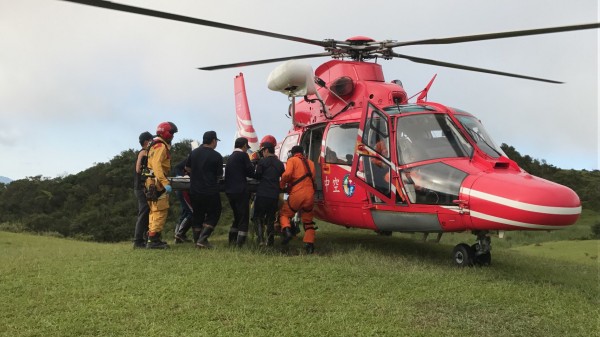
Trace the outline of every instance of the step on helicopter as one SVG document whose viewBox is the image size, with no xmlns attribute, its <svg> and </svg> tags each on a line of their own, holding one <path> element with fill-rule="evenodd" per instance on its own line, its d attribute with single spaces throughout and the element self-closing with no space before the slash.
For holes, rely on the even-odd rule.
<svg viewBox="0 0 600 337">
<path fill-rule="evenodd" d="M 198 68 L 207 71 L 285 61 L 269 75 L 268 87 L 289 97 L 292 102 L 286 109 L 293 125 L 278 146 L 280 160 L 286 162 L 289 149 L 301 144 L 316 167 L 315 215 L 321 220 L 343 226 L 372 230 L 382 234 L 397 232 L 436 234 L 438 243 L 443 233 L 471 231 L 476 237 L 475 244 L 460 243 L 452 251 L 453 260 L 458 266 L 487 265 L 491 263 L 491 233 L 503 236 L 505 231 L 530 230 L 558 230 L 575 223 L 581 214 L 581 202 L 576 193 L 569 188 L 529 174 L 512 161 L 492 139 L 478 118 L 465 111 L 427 100 L 427 95 L 434 81 L 435 75 L 412 104 L 400 81 L 386 82 L 381 66 L 376 60 L 404 59 L 418 63 L 551 83 L 562 83 L 553 80 L 445 62 L 397 53 L 393 49 L 406 46 L 461 43 L 600 28 L 600 23 L 595 23 L 445 38 L 398 42 L 390 40 L 377 41 L 365 36 L 352 37 L 346 40 L 315 40 L 248 28 L 100 0 L 62 0 L 102 8 L 303 43 L 323 48 L 324 52 L 204 67 Z M 243 78 L 242 73 L 234 79 L 238 133 L 249 136 L 254 147 L 258 146 L 249 111 Z M 326 56 L 332 58 L 313 71 L 310 66 L 296 60 Z"/>
</svg>

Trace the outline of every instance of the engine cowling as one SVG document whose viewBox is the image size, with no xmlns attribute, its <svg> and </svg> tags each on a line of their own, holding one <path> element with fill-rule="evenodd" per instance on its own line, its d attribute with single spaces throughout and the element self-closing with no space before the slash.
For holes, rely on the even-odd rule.
<svg viewBox="0 0 600 337">
<path fill-rule="evenodd" d="M 308 95 L 312 95 L 316 93 L 316 89 L 314 83 L 314 74 L 311 66 L 308 64 L 294 60 L 290 60 L 275 68 L 270 74 L 267 81 L 268 88 L 271 90 L 280 92 L 288 96 L 300 97 Z"/>
</svg>

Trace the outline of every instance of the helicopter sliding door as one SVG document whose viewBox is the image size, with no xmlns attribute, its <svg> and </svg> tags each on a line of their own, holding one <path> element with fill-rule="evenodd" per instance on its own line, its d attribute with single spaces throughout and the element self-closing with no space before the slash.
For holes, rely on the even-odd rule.
<svg viewBox="0 0 600 337">
<path fill-rule="evenodd" d="M 316 186 L 315 197 L 317 199 L 322 199 L 323 197 L 322 191 L 321 170 L 321 164 L 319 158 L 321 154 L 321 150 L 325 125 L 319 125 L 306 130 L 303 134 L 300 141 L 300 144 L 303 148 L 307 157 L 312 160 L 315 166 L 315 172 L 316 176 L 314 177 Z"/>
<path fill-rule="evenodd" d="M 395 187 L 391 182 L 394 173 L 390 149 L 391 134 L 390 119 L 388 115 L 381 111 L 371 104 L 369 104 L 360 124 L 357 139 L 357 144 L 352 166 L 352 174 L 357 184 L 363 187 L 373 195 L 372 201 L 377 202 L 382 202 L 390 205 L 394 203 L 394 198 L 396 194 Z"/>
</svg>

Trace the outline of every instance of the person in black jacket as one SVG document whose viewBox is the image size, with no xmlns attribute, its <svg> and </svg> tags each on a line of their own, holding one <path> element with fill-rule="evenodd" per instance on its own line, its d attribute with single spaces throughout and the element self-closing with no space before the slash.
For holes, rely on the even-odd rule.
<svg viewBox="0 0 600 337">
<path fill-rule="evenodd" d="M 249 218 L 249 204 L 250 196 L 247 184 L 247 177 L 252 178 L 254 175 L 254 168 L 247 153 L 249 147 L 247 138 L 240 137 L 235 140 L 233 153 L 228 158 L 225 170 L 225 191 L 233 212 L 234 218 L 229 233 L 229 245 L 235 244 L 240 247 L 244 245 L 248 234 Z"/>
<path fill-rule="evenodd" d="M 279 180 L 285 169 L 283 164 L 274 153 L 275 144 L 268 142 L 262 142 L 259 150 L 262 157 L 259 161 L 256 168 L 255 178 L 259 180 L 254 205 L 254 210 L 253 221 L 255 225 L 257 234 L 257 241 L 259 245 L 264 245 L 264 228 L 266 224 L 266 237 L 267 235 L 266 245 L 271 247 L 274 243 L 274 223 L 277 211 L 280 191 Z"/>
<path fill-rule="evenodd" d="M 135 227 L 133 248 L 146 248 L 147 235 L 148 229 L 150 208 L 144 190 L 145 177 L 142 173 L 143 168 L 147 166 L 147 160 L 148 148 L 154 138 L 151 133 L 146 131 L 139 135 L 139 141 L 141 149 L 138 153 L 135 166 L 134 179 L 134 190 L 138 204 L 138 215 Z"/>
<path fill-rule="evenodd" d="M 190 174 L 190 188 L 193 212 L 193 235 L 197 248 L 213 248 L 208 240 L 219 220 L 222 207 L 219 192 L 219 180 L 223 174 L 223 158 L 215 149 L 219 140 L 215 131 L 206 131 L 203 136 L 203 144 L 191 152 L 186 164 L 186 169 Z"/>
<path fill-rule="evenodd" d="M 179 221 L 175 227 L 174 234 L 175 240 L 175 244 L 178 244 L 191 241 L 187 237 L 187 233 L 192 225 L 193 209 L 191 202 L 190 194 L 188 190 L 176 190 L 175 193 L 179 200 L 181 208 L 181 213 L 179 219 Z M 172 172 L 174 176 L 179 177 L 187 176 L 189 174 L 185 169 L 185 165 L 188 159 L 184 159 L 175 166 Z"/>
</svg>

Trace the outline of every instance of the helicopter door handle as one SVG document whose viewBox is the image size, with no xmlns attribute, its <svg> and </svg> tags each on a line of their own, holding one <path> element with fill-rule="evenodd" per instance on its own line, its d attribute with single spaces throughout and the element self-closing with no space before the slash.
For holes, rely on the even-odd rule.
<svg viewBox="0 0 600 337">
<path fill-rule="evenodd" d="M 369 154 L 369 152 L 364 144 L 359 144 L 357 147 L 357 152 L 361 153 L 362 154 Z"/>
<path fill-rule="evenodd" d="M 460 210 L 459 211 L 460 214 L 469 214 L 469 204 L 467 200 L 457 199 L 459 200 L 453 200 L 453 203 L 457 204 Z"/>
</svg>

